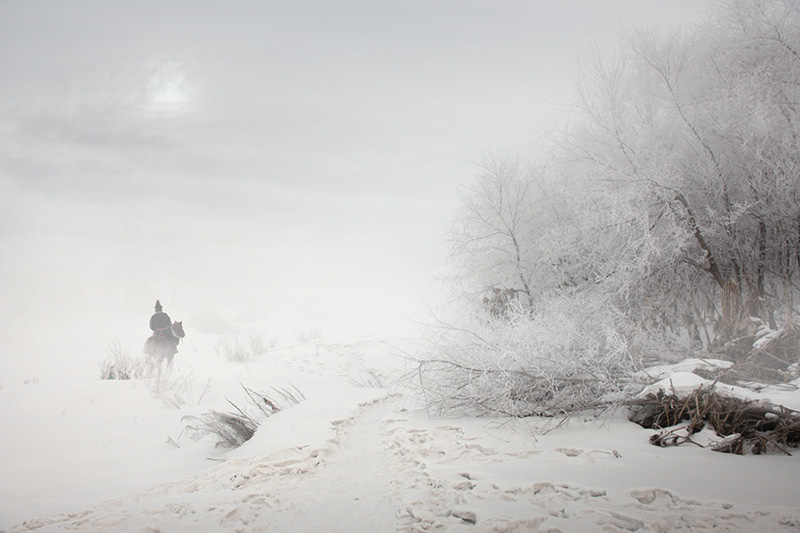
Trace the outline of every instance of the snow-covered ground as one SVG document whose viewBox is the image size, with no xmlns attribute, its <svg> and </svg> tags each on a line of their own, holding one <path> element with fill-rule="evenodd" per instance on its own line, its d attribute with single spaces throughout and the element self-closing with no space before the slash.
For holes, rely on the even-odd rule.
<svg viewBox="0 0 800 533">
<path fill-rule="evenodd" d="M 409 369 L 400 354 L 412 350 L 411 341 L 363 338 L 346 342 L 315 342 L 276 348 L 248 363 L 230 363 L 211 348 L 184 349 L 178 356 L 168 385 L 158 397 L 155 380 L 105 381 L 92 377 L 46 378 L 48 372 L 0 375 L 0 531 L 274 531 L 278 532 L 387 531 L 790 531 L 800 530 L 800 455 L 732 456 L 689 445 L 658 449 L 647 442 L 653 431 L 636 426 L 621 415 L 600 420 L 573 418 L 570 423 L 544 434 L 534 433 L 531 420 L 429 418 L 404 378 Z M 254 437 L 236 450 L 218 449 L 210 435 L 195 441 L 186 433 L 183 417 L 232 408 L 228 401 L 246 407 L 244 386 L 259 391 L 296 387 L 306 399 L 264 420 Z M 782 391 L 775 400 L 798 404 L 798 393 Z"/>
</svg>

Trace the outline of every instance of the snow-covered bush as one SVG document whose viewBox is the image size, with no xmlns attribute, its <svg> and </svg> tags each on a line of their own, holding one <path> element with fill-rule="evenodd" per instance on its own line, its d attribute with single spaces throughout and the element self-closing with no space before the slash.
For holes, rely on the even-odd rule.
<svg viewBox="0 0 800 533">
<path fill-rule="evenodd" d="M 100 363 L 100 378 L 106 380 L 124 380 L 137 379 L 148 375 L 148 366 L 145 360 L 141 357 L 133 357 L 127 348 L 123 347 L 118 337 L 114 336 L 107 344 L 108 357 Z"/>
<path fill-rule="evenodd" d="M 322 334 L 319 328 L 315 326 L 307 328 L 300 329 L 296 333 L 296 338 L 299 343 L 308 343 L 316 341 L 322 338 Z"/>
<path fill-rule="evenodd" d="M 187 433 L 195 439 L 199 439 L 206 435 L 211 435 L 216 438 L 218 447 L 234 448 L 242 445 L 253 436 L 264 419 L 286 408 L 297 404 L 306 398 L 298 389 L 274 389 L 271 395 L 242 386 L 246 396 L 246 400 L 250 407 L 241 407 L 229 400 L 230 405 L 235 409 L 230 412 L 210 411 L 199 416 L 187 416 L 183 418 Z M 280 396 L 280 401 L 273 399 Z"/>
<path fill-rule="evenodd" d="M 217 355 L 224 358 L 230 362 L 245 363 L 251 361 L 253 356 L 251 351 L 246 347 L 244 343 L 239 340 L 238 336 L 234 335 L 235 336 L 224 336 L 217 341 L 216 349 Z"/>
<path fill-rule="evenodd" d="M 277 346 L 278 342 L 277 338 L 273 337 L 268 340 L 266 331 L 253 329 L 247 332 L 247 346 L 253 355 L 262 355 L 266 353 Z"/>
<path fill-rule="evenodd" d="M 145 384 L 154 397 L 160 400 L 169 407 L 177 409 L 187 405 L 199 405 L 209 396 L 211 389 L 211 378 L 200 380 L 198 374 L 191 370 L 182 372 L 160 371 L 153 369 L 144 379 Z"/>
<path fill-rule="evenodd" d="M 246 363 L 252 361 L 255 356 L 262 355 L 266 353 L 277 345 L 277 338 L 272 338 L 267 342 L 265 332 L 261 330 L 250 330 L 243 338 L 238 335 L 228 335 L 221 337 L 217 343 L 216 348 L 217 355 L 224 358 L 229 362 Z"/>
<path fill-rule="evenodd" d="M 550 302 L 537 313 L 519 312 L 509 315 L 502 323 L 479 315 L 456 324 L 439 323 L 430 327 L 426 352 L 417 357 L 419 384 L 429 409 L 435 414 L 496 414 L 516 417 L 538 415 L 552 416 L 593 408 L 605 408 L 621 402 L 631 393 L 640 390 L 641 382 L 636 373 L 641 367 L 641 358 L 618 330 L 624 319 L 613 307 L 598 299 L 579 302 L 569 297 Z"/>
</svg>

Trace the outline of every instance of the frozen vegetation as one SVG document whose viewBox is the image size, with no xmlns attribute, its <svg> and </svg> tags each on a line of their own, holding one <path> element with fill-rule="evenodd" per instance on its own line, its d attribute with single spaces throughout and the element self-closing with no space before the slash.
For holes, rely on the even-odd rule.
<svg viewBox="0 0 800 533">
<path fill-rule="evenodd" d="M 691 437 L 695 444 L 659 448 L 649 442 L 656 432 L 627 421 L 627 411 L 575 415 L 557 428 L 550 418 L 430 417 L 413 377 L 414 362 L 406 357 L 420 346 L 407 340 L 361 339 L 277 347 L 244 363 L 229 362 L 214 353 L 214 338 L 201 343 L 195 334 L 194 348 L 178 355 L 168 385 L 155 394 L 149 378 L 118 380 L 4 377 L 0 383 L 0 431 L 13 437 L 1 440 L 0 529 L 12 531 L 276 531 L 564 531 L 794 531 L 800 526 L 796 481 L 800 471 L 800 454 L 735 455 L 711 451 L 712 444 L 723 440 L 708 427 Z M 238 447 L 220 445 L 217 435 L 191 431 L 198 418 L 213 412 L 236 413 L 233 403 L 257 419 L 258 430 Z M 720 366 L 690 360 L 682 365 L 653 368 L 649 380 L 680 392 L 706 382 L 691 370 Z M 800 410 L 798 380 L 756 391 L 737 388 L 738 393 Z M 244 386 L 286 405 L 268 416 L 252 406 Z M 278 391 L 293 391 L 299 402 L 286 402 Z"/>
<path fill-rule="evenodd" d="M 449 233 L 448 305 L 434 310 L 417 338 L 333 338 L 313 328 L 298 333 L 295 344 L 252 331 L 223 337 L 200 333 L 186 321 L 186 342 L 171 369 L 158 368 L 114 336 L 96 377 L 65 377 L 43 367 L 0 375 L 0 529 L 11 531 L 564 531 L 799 531 L 800 331 L 797 309 L 800 273 L 800 8 L 796 0 L 729 0 L 711 3 L 705 23 L 671 34 L 631 31 L 615 53 L 599 53 L 584 64 L 565 129 L 548 134 L 546 156 L 531 162 L 508 155 L 487 155 L 475 179 L 463 189 L 462 205 Z"/>
</svg>

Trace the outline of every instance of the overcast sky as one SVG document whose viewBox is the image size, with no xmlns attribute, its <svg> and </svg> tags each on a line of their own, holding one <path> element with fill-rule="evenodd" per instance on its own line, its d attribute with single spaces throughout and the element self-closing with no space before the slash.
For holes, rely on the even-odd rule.
<svg viewBox="0 0 800 533">
<path fill-rule="evenodd" d="M 537 133 L 559 119 L 551 104 L 569 99 L 580 56 L 588 55 L 592 46 L 613 47 L 621 27 L 673 26 L 696 15 L 697 2 L 674 0 L 526 0 L 168 1 L 45 1 L 1 0 L 0 5 L 0 298 L 0 342 L 12 338 L 16 321 L 48 323 L 64 317 L 140 316 L 143 329 L 157 297 L 175 317 L 212 334 L 233 323 L 289 321 L 325 330 L 347 322 L 354 331 L 421 315 L 421 302 L 436 298 L 433 271 L 458 198 L 457 182 L 466 182 L 475 172 L 474 162 L 488 151 L 534 154 Z"/>
</svg>

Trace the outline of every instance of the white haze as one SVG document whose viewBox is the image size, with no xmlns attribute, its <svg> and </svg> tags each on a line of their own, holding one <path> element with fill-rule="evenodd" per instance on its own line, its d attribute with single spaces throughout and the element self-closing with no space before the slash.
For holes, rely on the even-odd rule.
<svg viewBox="0 0 800 533">
<path fill-rule="evenodd" d="M 276 335 L 313 329 L 330 336 L 407 331 L 440 296 L 434 275 L 443 256 L 441 241 L 458 202 L 458 183 L 470 180 L 476 161 L 486 150 L 534 154 L 536 134 L 562 119 L 552 104 L 569 100 L 580 55 L 615 45 L 620 29 L 635 25 L 670 27 L 697 15 L 694 1 L 635 0 L 550 2 L 488 1 L 204 2 L 8 1 L 0 3 L 0 326 L 0 356 L 6 371 L 42 365 L 57 371 L 92 372 L 113 337 L 136 349 L 147 333 L 146 324 L 156 298 L 192 332 L 223 335 L 260 327 Z"/>
</svg>

